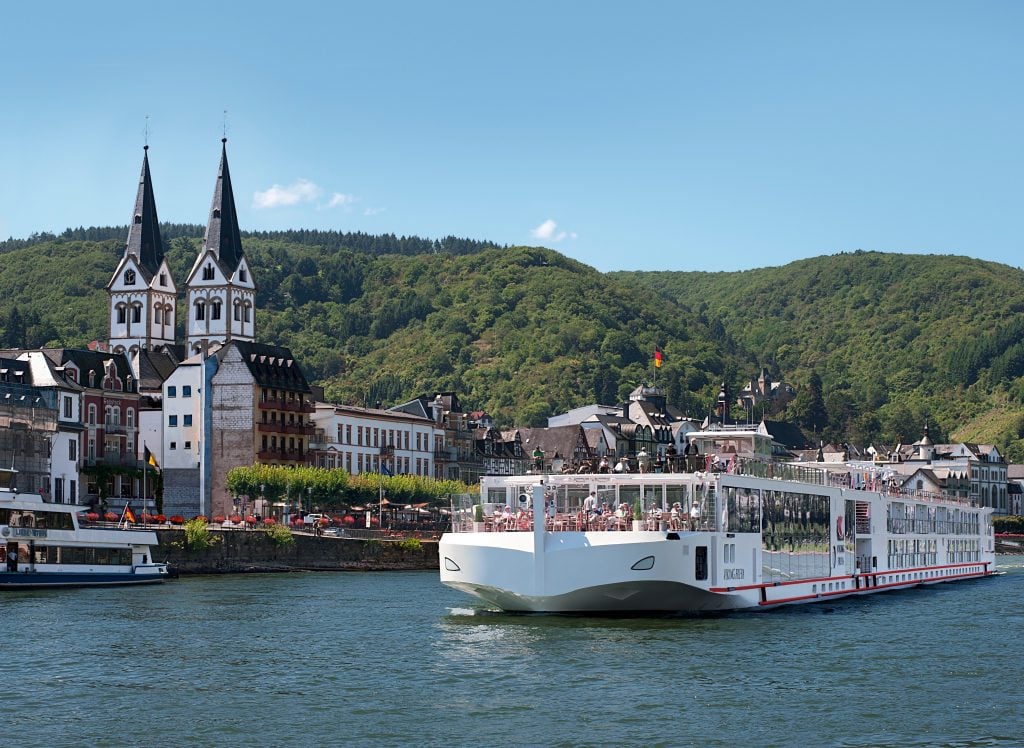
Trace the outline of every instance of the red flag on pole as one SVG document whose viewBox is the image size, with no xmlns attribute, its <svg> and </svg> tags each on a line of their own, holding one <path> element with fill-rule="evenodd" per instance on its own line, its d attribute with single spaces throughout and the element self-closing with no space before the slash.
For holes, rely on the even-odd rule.
<svg viewBox="0 0 1024 748">
<path fill-rule="evenodd" d="M 655 368 L 660 368 L 662 365 L 662 353 L 659 348 L 655 348 L 654 355 L 654 362 Z"/>
</svg>

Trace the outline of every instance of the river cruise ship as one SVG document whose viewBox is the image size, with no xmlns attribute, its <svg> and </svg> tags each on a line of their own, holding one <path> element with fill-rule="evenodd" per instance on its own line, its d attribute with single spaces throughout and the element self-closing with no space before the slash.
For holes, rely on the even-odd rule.
<svg viewBox="0 0 1024 748">
<path fill-rule="evenodd" d="M 525 475 L 482 478 L 480 497 L 458 496 L 452 506 L 453 528 L 439 541 L 440 581 L 508 612 L 697 612 L 768 608 L 989 576 L 996 572 L 991 509 L 938 495 L 896 493 L 874 470 L 840 465 L 809 465 L 733 457 L 723 472 Z"/>
<path fill-rule="evenodd" d="M 114 524 L 81 526 L 80 519 L 81 506 L 46 502 L 40 495 L 19 493 L 14 486 L 15 470 L 0 470 L 0 537 L 3 541 L 4 559 L 0 567 L 0 589 L 17 589 L 151 584 L 164 581 L 168 575 L 167 564 L 153 561 L 153 552 L 159 543 L 154 531 L 121 528 Z"/>
</svg>

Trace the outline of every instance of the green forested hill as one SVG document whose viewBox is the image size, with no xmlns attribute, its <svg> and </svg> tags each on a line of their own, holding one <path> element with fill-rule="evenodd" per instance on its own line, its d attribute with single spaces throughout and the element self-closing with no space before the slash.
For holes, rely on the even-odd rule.
<svg viewBox="0 0 1024 748">
<path fill-rule="evenodd" d="M 1021 454 L 1024 416 L 1024 272 L 1003 265 L 960 257 L 857 252 L 803 260 L 780 267 L 729 273 L 648 272 L 615 274 L 644 284 L 683 307 L 720 322 L 732 344 L 765 362 L 776 375 L 798 384 L 807 384 L 814 372 L 819 376 L 827 418 L 826 435 L 847 435 L 862 443 L 878 437 L 892 441 L 917 439 L 923 422 L 930 421 L 933 435 L 1008 445 Z"/>
<path fill-rule="evenodd" d="M 246 235 L 245 248 L 259 286 L 257 322 L 258 339 L 291 347 L 309 377 L 338 402 L 391 404 L 407 397 L 443 389 L 457 390 L 467 405 L 489 410 L 500 423 L 538 424 L 550 413 L 590 402 L 615 402 L 641 381 L 651 381 L 653 347 L 661 346 L 666 360 L 657 377 L 672 402 L 694 415 L 705 415 L 724 378 L 736 389 L 763 365 L 801 390 L 788 413 L 826 438 L 889 442 L 916 439 L 926 419 L 935 435 L 994 442 L 1024 454 L 1024 322 L 1024 273 L 1001 265 L 955 257 L 857 253 L 809 259 L 781 267 L 731 273 L 601 273 L 550 250 L 492 245 L 451 238 L 443 242 L 322 232 Z M 105 286 L 124 246 L 116 228 L 89 231 L 0 245 L 0 346 L 81 345 L 107 335 Z M 199 227 L 168 227 L 167 256 L 180 286 L 200 245 Z"/>
</svg>

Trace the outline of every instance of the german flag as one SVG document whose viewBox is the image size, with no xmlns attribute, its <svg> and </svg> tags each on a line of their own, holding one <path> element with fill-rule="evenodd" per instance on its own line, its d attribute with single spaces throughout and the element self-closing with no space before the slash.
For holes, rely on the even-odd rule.
<svg viewBox="0 0 1024 748">
<path fill-rule="evenodd" d="M 151 466 L 159 472 L 160 468 L 152 452 L 147 448 L 149 447 L 144 447 L 144 455 L 143 462 Z"/>
<path fill-rule="evenodd" d="M 662 353 L 660 348 L 655 348 L 654 355 L 654 362 L 655 368 L 661 368 L 662 364 Z"/>
<path fill-rule="evenodd" d="M 136 517 L 134 513 L 129 504 L 126 503 L 123 515 L 124 520 L 128 522 L 133 524 L 137 523 Z"/>
</svg>

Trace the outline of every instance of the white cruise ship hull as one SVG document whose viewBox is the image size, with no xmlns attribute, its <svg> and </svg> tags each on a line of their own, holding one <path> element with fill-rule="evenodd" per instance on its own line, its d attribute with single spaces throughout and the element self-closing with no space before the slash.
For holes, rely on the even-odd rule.
<svg viewBox="0 0 1024 748">
<path fill-rule="evenodd" d="M 947 507 L 957 522 L 939 523 L 935 513 L 914 509 L 916 499 L 901 499 L 900 511 L 931 520 L 894 522 L 892 503 L 898 499 L 878 493 L 744 476 L 699 477 L 671 475 L 615 477 L 603 476 L 571 476 L 574 486 L 603 486 L 605 491 L 637 493 L 628 487 L 644 482 L 640 495 L 658 496 L 658 487 L 687 482 L 705 497 L 716 496 L 713 513 L 695 530 L 668 527 L 669 522 L 645 520 L 638 531 L 622 520 L 607 522 L 602 530 L 566 528 L 561 515 L 583 514 L 571 506 L 556 514 L 550 506 L 560 489 L 558 476 L 532 487 L 528 477 L 485 479 L 484 490 L 492 499 L 501 484 L 509 488 L 506 500 L 522 504 L 529 498 L 535 516 L 545 516 L 544 526 L 524 528 L 521 522 L 459 522 L 459 508 L 452 510 L 460 530 L 443 535 L 439 547 L 441 581 L 498 609 L 517 612 L 578 613 L 697 613 L 769 608 L 987 576 L 994 573 L 994 540 L 988 519 L 991 510 L 954 503 L 928 503 L 926 508 Z M 783 496 L 792 503 L 804 493 L 822 510 L 818 527 L 823 534 L 809 542 L 801 534 L 814 520 L 803 514 L 798 518 L 758 506 Z M 843 523 L 854 508 L 865 517 L 847 530 Z M 740 491 L 745 503 L 725 500 Z M 754 526 L 767 532 L 741 532 Z M 730 511 L 743 517 L 730 522 Z"/>
</svg>

